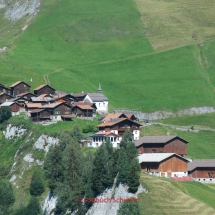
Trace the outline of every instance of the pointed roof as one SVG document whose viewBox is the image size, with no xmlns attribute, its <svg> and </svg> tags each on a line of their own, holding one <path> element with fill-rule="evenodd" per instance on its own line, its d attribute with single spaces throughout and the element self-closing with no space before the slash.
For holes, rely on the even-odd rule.
<svg viewBox="0 0 215 215">
<path fill-rule="evenodd" d="M 180 156 L 181 155 L 177 155 L 176 153 L 144 153 L 138 156 L 139 162 L 139 163 L 146 162 L 160 162 L 172 156 L 176 156 L 188 162 L 190 161 L 186 159 L 185 158 Z"/>
<path fill-rule="evenodd" d="M 23 81 L 18 81 L 16 82 L 9 87 L 12 88 L 20 84 L 21 83 L 23 83 L 28 86 L 31 87 L 31 86 Z"/>
<path fill-rule="evenodd" d="M 151 144 L 155 143 L 160 144 L 164 144 L 176 138 L 177 138 L 181 140 L 186 143 L 187 143 L 189 142 L 185 140 L 180 137 L 175 135 L 176 136 L 145 136 L 141 138 L 138 140 L 134 141 L 136 147 L 137 147 L 143 144 Z"/>
<path fill-rule="evenodd" d="M 99 124 L 97 127 L 109 127 L 124 121 L 126 121 L 126 120 L 131 122 L 139 126 L 142 126 L 142 124 L 138 123 L 127 118 L 116 118 L 106 123 Z"/>
<path fill-rule="evenodd" d="M 215 159 L 197 159 L 199 160 L 194 160 L 188 164 L 188 171 L 191 171 L 199 167 L 213 167 L 214 169 L 215 165 Z"/>
<path fill-rule="evenodd" d="M 55 90 L 55 89 L 50 86 L 46 84 L 42 84 L 44 85 L 41 85 L 34 89 L 35 90 L 39 90 L 47 86 L 52 89 Z"/>
</svg>

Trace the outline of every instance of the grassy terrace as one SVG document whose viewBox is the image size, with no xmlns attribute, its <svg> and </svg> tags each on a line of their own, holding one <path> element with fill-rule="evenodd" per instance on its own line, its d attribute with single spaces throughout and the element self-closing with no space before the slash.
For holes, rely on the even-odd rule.
<svg viewBox="0 0 215 215">
<path fill-rule="evenodd" d="M 196 115 L 188 116 L 176 117 L 165 119 L 156 120 L 156 121 L 161 122 L 167 124 L 177 125 L 182 126 L 194 126 L 194 129 L 196 125 L 197 126 L 207 127 L 215 129 L 215 120 L 214 122 L 215 113 L 209 113 L 211 114 L 206 114 Z"/>
<path fill-rule="evenodd" d="M 139 196 L 139 205 L 141 210 L 141 214 L 171 215 L 173 214 L 177 215 L 186 214 L 190 214 L 197 215 L 195 214 L 207 215 L 215 213 L 215 207 L 213 203 L 215 199 L 215 192 L 213 189 L 209 188 L 205 185 L 195 182 L 184 183 L 176 182 L 172 182 L 167 179 L 150 176 L 142 173 L 141 176 L 141 182 L 145 188 L 149 190 L 148 194 L 142 193 Z"/>
<path fill-rule="evenodd" d="M 194 31 L 206 32 L 203 40 L 210 40 L 215 33 L 212 21 L 208 19 L 215 4 L 211 1 L 202 9 L 202 13 L 196 12 L 197 6 L 192 8 L 193 3 L 163 1 L 148 2 L 144 0 L 140 0 L 141 6 L 132 0 L 99 0 L 80 1 L 47 0 L 42 3 L 41 10 L 37 17 L 31 21 L 30 26 L 10 45 L 11 49 L 0 57 L 0 67 L 1 82 L 9 85 L 16 81 L 21 79 L 27 82 L 33 77 L 32 88 L 44 83 L 44 75 L 47 74 L 53 87 L 71 93 L 83 91 L 97 91 L 99 81 L 101 83 L 104 94 L 108 96 L 111 109 L 123 107 L 142 110 L 148 112 L 158 110 L 170 110 L 174 111 L 195 106 L 215 106 L 214 84 L 215 80 L 214 72 L 214 42 L 205 42 L 203 47 L 188 41 L 191 45 L 155 54 L 156 49 L 153 40 L 156 34 L 160 39 L 163 32 L 167 32 L 167 43 L 171 45 L 168 41 L 172 36 L 171 32 L 182 40 L 175 42 L 184 46 L 182 33 L 188 28 Z M 174 11 L 171 12 L 179 17 L 185 17 L 192 14 L 185 30 L 178 28 L 180 32 L 174 31 L 179 25 L 173 25 L 167 21 L 178 22 L 171 17 L 165 19 L 161 16 L 172 10 L 172 8 L 178 9 L 177 15 Z M 4 19 L 5 25 L 4 32 L 17 23 L 11 23 Z M 13 41 L 15 33 L 9 34 L 7 39 Z M 156 29 L 159 24 L 161 29 L 169 26 L 169 31 Z M 152 8 L 161 7 L 162 15 Z M 155 29 L 152 36 L 148 29 Z M 154 21 L 152 10 L 157 14 Z M 161 26 L 156 20 L 164 22 Z M 189 32 L 186 38 L 192 37 Z M 193 21 L 198 18 L 198 23 Z M 20 21 L 20 26 L 25 25 Z M 183 22 L 179 26 L 185 26 Z M 199 1 L 198 6 L 202 7 Z M 207 23 L 212 26 L 207 27 Z M 197 28 L 200 22 L 201 26 Z"/>
</svg>

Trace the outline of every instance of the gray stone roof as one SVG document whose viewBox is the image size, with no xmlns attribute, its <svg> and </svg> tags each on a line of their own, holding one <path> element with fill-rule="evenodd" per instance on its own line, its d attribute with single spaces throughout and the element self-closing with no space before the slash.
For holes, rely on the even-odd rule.
<svg viewBox="0 0 215 215">
<path fill-rule="evenodd" d="M 93 102 L 99 102 L 108 101 L 108 98 L 104 95 L 100 93 L 87 93 L 87 94 Z"/>
<path fill-rule="evenodd" d="M 194 160 L 188 164 L 188 171 L 191 171 L 195 169 L 195 168 L 202 167 L 215 167 L 215 159 L 201 159 L 197 160 Z"/>
<path fill-rule="evenodd" d="M 150 143 L 148 144 L 153 143 L 166 143 L 171 140 L 177 137 L 182 140 L 186 142 L 187 143 L 189 142 L 183 139 L 178 136 L 145 136 L 143 137 L 138 140 L 134 141 L 135 145 L 135 146 L 139 146 L 143 144 Z"/>
</svg>

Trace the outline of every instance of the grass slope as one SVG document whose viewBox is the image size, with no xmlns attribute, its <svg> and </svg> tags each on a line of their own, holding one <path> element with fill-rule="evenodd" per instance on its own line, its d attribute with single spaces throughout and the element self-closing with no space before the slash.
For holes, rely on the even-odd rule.
<svg viewBox="0 0 215 215">
<path fill-rule="evenodd" d="M 40 12 L 23 34 L 16 39 L 11 50 L 0 57 L 0 64 L 1 82 L 8 85 L 18 80 L 23 80 L 29 82 L 33 77 L 32 88 L 44 83 L 44 75 L 47 74 L 52 86 L 60 90 L 71 92 L 89 91 L 96 92 L 100 81 L 104 94 L 108 96 L 111 109 L 123 107 L 143 110 L 148 112 L 161 109 L 174 111 L 195 106 L 214 106 L 215 102 L 213 69 L 215 64 L 213 60 L 213 43 L 205 43 L 204 47 L 193 45 L 155 54 L 153 49 L 146 36 L 139 12 L 134 0 L 100 0 L 78 1 L 48 0 L 43 2 Z"/>
<path fill-rule="evenodd" d="M 204 215 L 215 214 L 214 205 L 212 209 L 209 198 L 206 198 L 207 200 L 203 202 L 204 195 L 208 192 L 210 193 L 212 198 L 214 198 L 215 194 L 213 190 L 209 188 L 207 191 L 202 190 L 202 186 L 198 183 L 198 185 L 193 187 L 190 186 L 189 192 L 185 192 L 185 189 L 182 190 L 177 187 L 181 184 L 176 185 L 167 179 L 150 176 L 146 174 L 142 173 L 140 181 L 143 185 L 150 192 L 146 193 L 148 194 L 142 193 L 138 195 L 139 201 L 139 206 L 142 214 L 170 215 L 192 214 L 194 215 L 198 214 Z M 202 196 L 197 200 L 197 193 Z M 189 193 L 196 193 L 192 195 Z"/>
<path fill-rule="evenodd" d="M 215 39 L 215 26 L 214 22 L 215 16 L 214 12 L 215 4 L 214 0 L 208 0 L 206 4 L 204 1 L 196 0 L 175 0 L 171 1 L 163 0 L 154 0 L 150 1 L 146 0 L 135 0 L 136 3 L 141 14 L 141 19 L 144 24 L 146 34 L 150 41 L 156 51 L 164 50 L 172 48 L 189 44 L 202 43 L 206 41 Z"/>
</svg>

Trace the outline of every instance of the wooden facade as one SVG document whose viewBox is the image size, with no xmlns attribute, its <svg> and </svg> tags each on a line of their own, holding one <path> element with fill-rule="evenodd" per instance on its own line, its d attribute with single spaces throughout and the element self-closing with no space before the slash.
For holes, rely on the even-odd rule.
<svg viewBox="0 0 215 215">
<path fill-rule="evenodd" d="M 49 105 L 45 105 L 39 108 L 44 109 L 45 109 L 51 112 L 51 115 L 55 116 L 66 115 L 71 115 L 71 107 L 65 103 L 53 103 Z"/>
<path fill-rule="evenodd" d="M 14 112 L 19 112 L 20 110 L 20 105 L 16 103 L 13 103 L 10 107 L 11 111 Z"/>
<path fill-rule="evenodd" d="M 14 97 L 6 93 L 2 93 L 1 95 L 0 93 L 0 104 L 1 104 L 8 100 L 13 98 Z"/>
<path fill-rule="evenodd" d="M 147 162 L 141 163 L 141 168 L 143 172 L 170 172 L 168 173 L 175 172 L 188 172 L 187 161 L 181 158 L 176 156 L 177 155 L 174 155 L 160 162 Z"/>
<path fill-rule="evenodd" d="M 199 167 L 191 171 L 189 171 L 189 175 L 194 178 L 214 178 L 215 176 L 215 166 L 213 167 Z"/>
<path fill-rule="evenodd" d="M 0 94 L 3 93 L 9 94 L 10 95 L 11 94 L 11 90 L 3 85 L 1 83 L 0 86 Z"/>
<path fill-rule="evenodd" d="M 93 110 L 95 110 L 91 107 L 87 105 L 78 106 L 78 105 L 72 108 L 72 113 L 79 117 L 93 117 Z"/>
<path fill-rule="evenodd" d="M 44 94 L 52 95 L 55 94 L 55 89 L 51 87 L 48 85 L 42 85 L 34 89 L 34 94 L 38 96 Z"/>
<path fill-rule="evenodd" d="M 118 135 L 121 136 L 122 136 L 127 129 L 129 129 L 133 132 L 135 130 L 140 130 L 140 126 L 142 126 L 142 125 L 126 118 L 121 118 L 121 119 L 119 118 L 117 122 L 112 121 L 102 124 L 98 125 L 99 131 L 111 132 L 109 131 L 114 130 L 118 130 Z M 117 120 L 116 118 L 115 120 Z"/>
<path fill-rule="evenodd" d="M 185 141 L 182 139 L 178 137 L 176 137 L 171 140 L 164 143 L 145 143 L 145 142 L 138 146 L 136 146 L 137 148 L 138 154 L 147 153 L 156 153 L 160 152 L 171 153 L 175 153 L 183 156 L 187 154 L 187 141 Z"/>
<path fill-rule="evenodd" d="M 51 113 L 47 110 L 43 109 L 38 109 L 31 112 L 31 119 L 33 122 L 37 122 L 41 121 L 50 120 Z"/>
<path fill-rule="evenodd" d="M 11 90 L 11 94 L 14 96 L 18 95 L 18 94 L 30 92 L 30 85 L 29 85 L 22 81 L 18 81 L 20 82 L 17 82 L 14 84 L 10 86 Z"/>
</svg>

